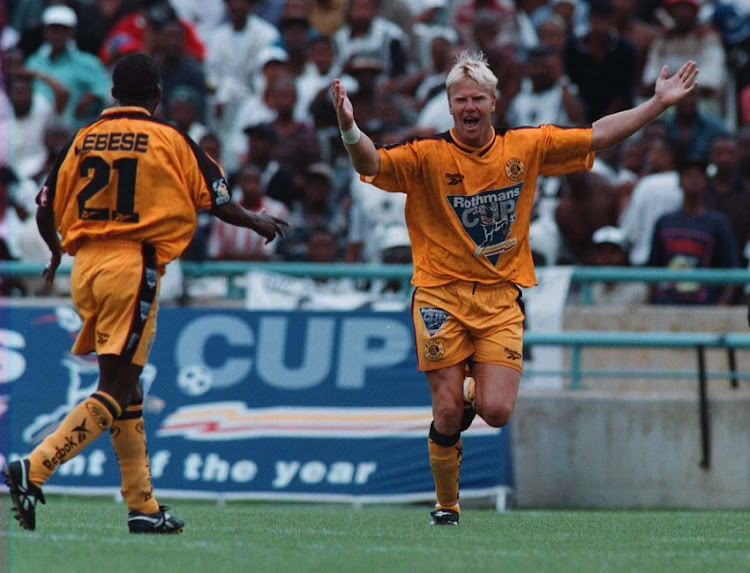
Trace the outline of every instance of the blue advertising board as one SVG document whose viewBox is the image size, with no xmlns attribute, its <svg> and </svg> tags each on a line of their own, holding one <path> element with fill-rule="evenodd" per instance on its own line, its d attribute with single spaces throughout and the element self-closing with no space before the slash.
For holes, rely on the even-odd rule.
<svg viewBox="0 0 750 573">
<path fill-rule="evenodd" d="M 286 499 L 315 500 L 360 499 L 364 501 L 433 499 L 434 489 L 427 454 L 427 433 L 431 419 L 429 387 L 423 374 L 417 371 L 411 320 L 408 312 L 253 312 L 242 309 L 164 307 L 159 314 L 156 340 L 141 379 L 147 392 L 144 411 L 153 481 L 157 492 L 190 497 L 222 496 L 229 499 Z M 27 454 L 82 400 L 95 390 L 99 372 L 95 356 L 80 357 L 69 352 L 81 323 L 71 306 L 29 306 L 0 309 L 0 462 Z M 463 434 L 464 452 L 461 474 L 462 496 L 483 495 L 513 487 L 509 431 L 493 429 L 479 419 Z M 119 470 L 107 433 L 58 470 L 45 486 L 45 491 L 90 492 L 117 492 L 120 484 Z"/>
</svg>

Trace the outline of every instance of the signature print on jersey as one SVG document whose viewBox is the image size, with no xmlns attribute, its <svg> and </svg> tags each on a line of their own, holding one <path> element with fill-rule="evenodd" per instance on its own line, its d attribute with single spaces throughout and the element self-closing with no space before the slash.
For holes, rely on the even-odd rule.
<svg viewBox="0 0 750 573">
<path fill-rule="evenodd" d="M 517 238 L 507 238 L 511 233 L 511 227 L 516 219 L 516 208 L 523 184 L 519 183 L 509 187 L 485 191 L 472 196 L 458 195 L 447 195 L 447 199 L 464 228 L 476 245 L 475 256 L 485 255 L 492 264 L 496 265 L 501 254 L 515 248 L 517 244 Z"/>
</svg>

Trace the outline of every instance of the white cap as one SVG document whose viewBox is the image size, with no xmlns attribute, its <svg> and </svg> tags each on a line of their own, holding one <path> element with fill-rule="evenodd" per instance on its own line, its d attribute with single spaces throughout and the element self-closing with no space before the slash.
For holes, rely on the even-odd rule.
<svg viewBox="0 0 750 573">
<path fill-rule="evenodd" d="M 260 51 L 257 58 L 258 66 L 261 69 L 270 62 L 275 61 L 287 63 L 289 60 L 289 56 L 285 50 L 276 46 L 267 46 Z"/>
<path fill-rule="evenodd" d="M 600 244 L 609 243 L 614 244 L 620 247 L 624 250 L 628 248 L 628 242 L 625 234 L 623 230 L 617 227 L 611 226 L 605 226 L 594 232 L 592 236 L 592 242 L 597 245 Z"/>
<path fill-rule="evenodd" d="M 77 19 L 75 11 L 70 7 L 62 5 L 54 5 L 45 9 L 42 15 L 42 22 L 44 26 L 53 25 L 59 25 L 71 28 L 75 28 L 77 24 Z"/>
</svg>

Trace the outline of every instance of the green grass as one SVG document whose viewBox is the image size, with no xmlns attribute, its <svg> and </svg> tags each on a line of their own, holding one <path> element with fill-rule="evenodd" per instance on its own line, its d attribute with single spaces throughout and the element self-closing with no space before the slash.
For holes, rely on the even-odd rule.
<svg viewBox="0 0 750 573">
<path fill-rule="evenodd" d="M 49 496 L 47 505 L 38 507 L 36 532 L 26 532 L 13 522 L 0 530 L 0 570 L 13 573 L 224 572 L 368 572 L 407 573 L 458 571 L 477 573 L 501 571 L 515 572 L 715 572 L 750 571 L 750 512 L 712 511 L 550 511 L 512 510 L 504 514 L 487 509 L 464 509 L 460 527 L 428 527 L 429 506 L 368 506 L 361 510 L 346 506 L 230 502 L 226 505 L 182 500 L 170 502 L 174 510 L 188 522 L 183 534 L 174 536 L 134 536 L 127 534 L 124 506 L 109 499 Z M 2 501 L 6 513 L 8 503 L 5 494 Z"/>
</svg>

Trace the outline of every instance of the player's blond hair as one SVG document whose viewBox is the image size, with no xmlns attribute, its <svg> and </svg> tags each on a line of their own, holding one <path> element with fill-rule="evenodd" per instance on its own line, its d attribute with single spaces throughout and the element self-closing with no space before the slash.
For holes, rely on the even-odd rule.
<svg viewBox="0 0 750 573">
<path fill-rule="evenodd" d="M 446 90 L 449 94 L 451 89 L 459 82 L 467 77 L 475 81 L 481 88 L 485 89 L 491 94 L 495 94 L 498 79 L 490 69 L 485 55 L 481 52 L 466 50 L 457 56 L 446 80 Z"/>
</svg>

